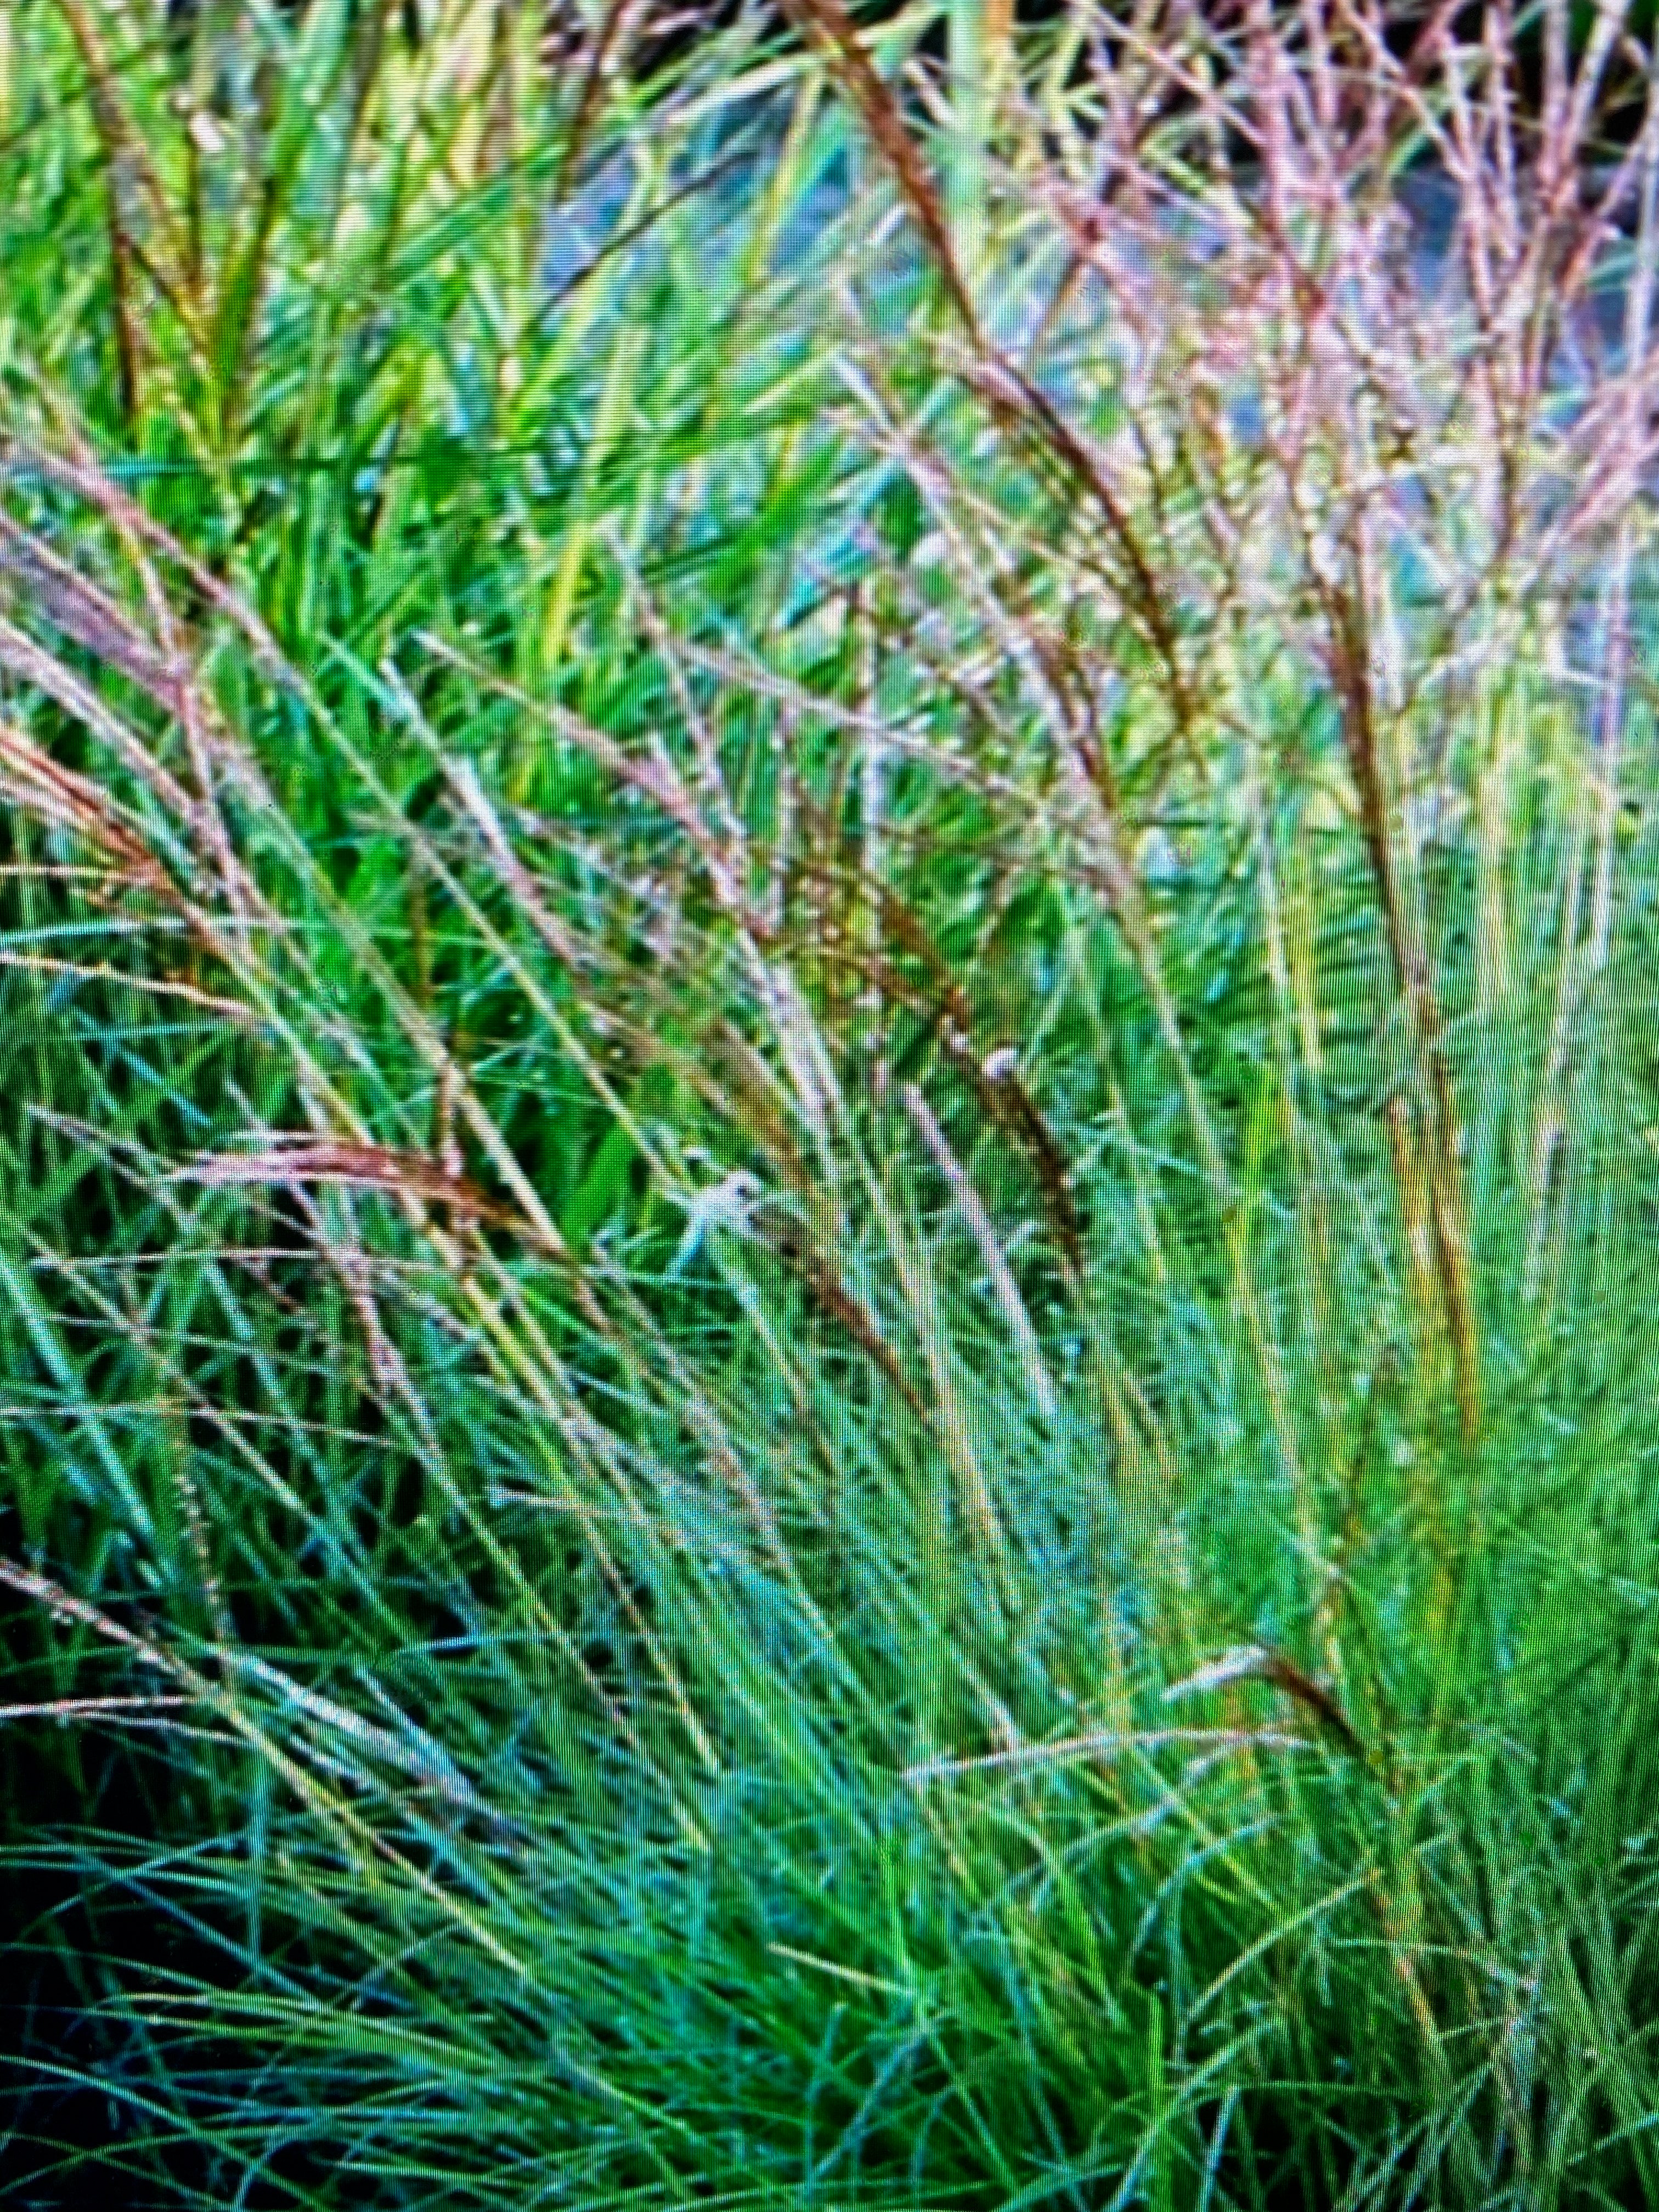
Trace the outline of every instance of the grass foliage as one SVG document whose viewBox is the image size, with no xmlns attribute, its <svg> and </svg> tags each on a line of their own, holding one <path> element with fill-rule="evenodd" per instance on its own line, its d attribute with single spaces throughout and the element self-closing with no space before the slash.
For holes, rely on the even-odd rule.
<svg viewBox="0 0 1659 2212">
<path fill-rule="evenodd" d="M 1067 9 L 1037 29 L 968 0 L 857 28 L 832 0 L 683 34 L 637 6 L 549 16 L 486 0 L 377 7 L 37 0 L 0 14 L 0 1325 L 9 2181 L 21 2204 L 994 2208 L 1615 2207 L 1659 2202 L 1659 1749 L 1654 1567 L 1659 1066 L 1647 594 L 1659 115 L 1638 20 L 1545 8 L 1540 100 L 1516 101 L 1518 21 L 1497 2 L 1401 33 L 1370 7 Z M 1413 247 L 1407 187 L 1427 174 L 1456 206 L 1444 258 Z"/>
</svg>

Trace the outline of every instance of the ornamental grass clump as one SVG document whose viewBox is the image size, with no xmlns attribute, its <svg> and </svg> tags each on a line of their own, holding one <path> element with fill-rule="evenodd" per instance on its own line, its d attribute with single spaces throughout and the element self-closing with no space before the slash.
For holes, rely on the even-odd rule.
<svg viewBox="0 0 1659 2212">
<path fill-rule="evenodd" d="M 1644 17 L 1488 6 L 1403 25 L 1363 8 L 908 9 L 871 23 L 825 0 L 690 27 L 636 8 L 546 21 L 479 0 L 174 12 L 68 0 L 1 18 L 0 1330 L 8 1978 L 5 2172 L 21 2202 L 465 2207 L 709 2202 L 971 2208 L 1607 2207 L 1657 2196 L 1651 1312 L 1659 1180 L 1649 615 L 1657 101 Z"/>
</svg>

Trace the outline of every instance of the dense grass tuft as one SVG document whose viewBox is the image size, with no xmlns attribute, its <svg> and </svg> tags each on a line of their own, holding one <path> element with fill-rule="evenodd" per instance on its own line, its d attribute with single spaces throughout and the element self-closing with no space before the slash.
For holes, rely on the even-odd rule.
<svg viewBox="0 0 1659 2212">
<path fill-rule="evenodd" d="M 1516 22 L 1496 4 L 1387 41 L 1364 9 L 1109 15 L 1081 0 L 1036 28 L 968 0 L 860 28 L 831 0 L 704 30 L 619 6 L 594 21 L 464 0 L 389 9 L 59 0 L 0 15 L 0 1267 L 7 2181 L 21 2204 L 1120 2208 L 1606 2208 L 1659 2202 L 1659 1778 L 1652 1295 L 1659 1191 L 1649 455 L 1659 112 L 1638 19 L 1547 9 L 1540 103 L 1517 108 Z"/>
</svg>

